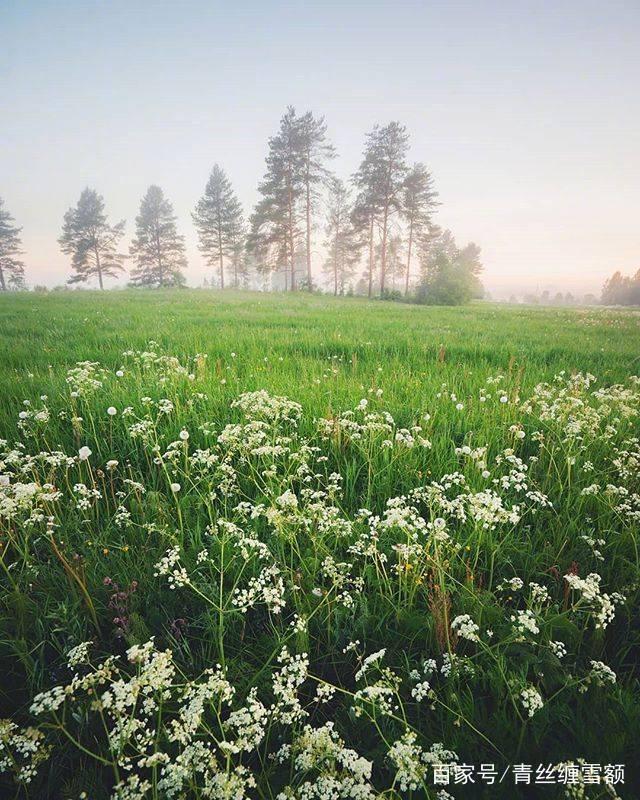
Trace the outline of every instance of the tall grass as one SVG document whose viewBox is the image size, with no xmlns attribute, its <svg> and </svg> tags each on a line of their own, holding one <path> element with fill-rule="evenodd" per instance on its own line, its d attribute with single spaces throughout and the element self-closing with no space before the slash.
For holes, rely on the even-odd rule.
<svg viewBox="0 0 640 800">
<path fill-rule="evenodd" d="M 0 437 L 8 442 L 0 455 L 0 485 L 2 714 L 21 728 L 4 731 L 6 767 L 20 767 L 26 726 L 37 725 L 40 762 L 30 783 L 6 781 L 4 792 L 37 797 L 99 797 L 244 796 L 327 797 L 331 780 L 338 796 L 436 797 L 434 763 L 495 764 L 500 775 L 510 765 L 578 761 L 626 765 L 626 786 L 588 786 L 586 796 L 635 796 L 634 747 L 640 720 L 637 670 L 640 486 L 638 354 L 640 315 L 616 310 L 557 310 L 480 305 L 452 309 L 422 308 L 348 299 L 186 291 L 122 292 L 0 297 Z M 180 747 L 168 734 L 207 670 L 219 665 L 235 696 L 208 695 L 195 730 Z M 455 797 L 563 796 L 568 787 L 520 788 L 511 775 L 502 783 L 443 787 Z M 180 789 L 177 766 L 181 747 L 202 763 L 204 745 L 217 759 L 206 775 L 193 768 Z M 119 709 L 94 699 L 120 680 L 132 702 Z M 33 697 L 57 685 L 72 686 L 63 705 Z M 122 726 L 134 717 L 151 738 L 143 744 Z M 101 683 L 91 675 L 108 656 L 118 656 Z M 142 685 L 152 699 L 148 715 L 135 697 Z M 67 667 L 68 651 L 86 641 L 86 649 Z M 250 715 L 262 720 L 259 731 L 249 731 Z M 132 773 L 141 783 L 124 786 Z"/>
</svg>

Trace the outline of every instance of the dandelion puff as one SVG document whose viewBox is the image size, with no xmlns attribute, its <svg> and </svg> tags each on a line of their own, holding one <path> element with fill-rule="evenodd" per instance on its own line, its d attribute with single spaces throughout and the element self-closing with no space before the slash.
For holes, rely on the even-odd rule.
<svg viewBox="0 0 640 800">
<path fill-rule="evenodd" d="M 117 409 L 113 406 L 111 406 L 107 408 L 107 414 L 110 416 L 115 416 L 117 413 Z"/>
<path fill-rule="evenodd" d="M 170 488 L 173 493 L 178 493 L 181 489 L 181 484 L 176 482 L 174 482 L 170 484 Z"/>
<path fill-rule="evenodd" d="M 92 454 L 91 449 L 87 446 L 82 446 L 78 452 L 80 460 L 87 461 Z"/>
</svg>

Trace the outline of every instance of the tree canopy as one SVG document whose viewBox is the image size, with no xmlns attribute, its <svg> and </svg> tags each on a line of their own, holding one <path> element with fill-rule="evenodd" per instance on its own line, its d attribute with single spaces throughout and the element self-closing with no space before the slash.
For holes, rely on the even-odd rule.
<svg viewBox="0 0 640 800">
<path fill-rule="evenodd" d="M 0 197 L 0 291 L 6 291 L 10 289 L 22 288 L 24 284 L 24 264 L 19 257 L 22 253 L 20 233 L 22 229 L 14 224 L 14 220 L 10 213 L 4 208 L 4 201 Z"/>
<path fill-rule="evenodd" d="M 182 270 L 187 266 L 183 236 L 177 232 L 176 219 L 171 203 L 166 199 L 160 186 L 151 185 L 141 201 L 139 214 L 136 218 L 135 236 L 130 247 L 130 255 L 136 265 L 131 271 L 131 284 L 135 286 L 158 287 L 179 286 L 184 284 L 185 280 Z"/>
<path fill-rule="evenodd" d="M 117 246 L 124 233 L 125 221 L 123 220 L 112 226 L 108 223 L 103 197 L 93 189 L 85 188 L 82 192 L 76 206 L 69 209 L 64 216 L 63 229 L 59 243 L 63 252 L 71 256 L 73 273 L 68 283 L 86 282 L 93 277 L 97 277 L 100 289 L 104 288 L 104 277 L 115 277 L 123 271 L 124 255 L 118 252 Z"/>
</svg>

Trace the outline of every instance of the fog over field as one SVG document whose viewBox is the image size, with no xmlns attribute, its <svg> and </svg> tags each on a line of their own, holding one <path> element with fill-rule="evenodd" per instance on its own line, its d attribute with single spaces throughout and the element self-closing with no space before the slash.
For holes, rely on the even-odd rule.
<svg viewBox="0 0 640 800">
<path fill-rule="evenodd" d="M 151 183 L 161 186 L 174 207 L 186 245 L 188 285 L 196 286 L 212 276 L 200 252 L 190 216 L 215 162 L 223 166 L 248 218 L 258 199 L 268 141 L 287 105 L 324 117 L 337 155 L 330 169 L 347 181 L 360 164 L 365 134 L 376 125 L 399 119 L 411 136 L 408 162 L 423 161 L 432 173 L 441 204 L 433 220 L 463 243 L 474 241 L 482 250 L 485 288 L 495 297 L 547 291 L 598 295 L 604 281 L 615 269 L 630 275 L 638 269 L 640 201 L 640 118 L 638 107 L 640 10 L 635 2 L 542 4 L 381 2 L 369 4 L 221 3 L 36 3 L 5 4 L 0 12 L 0 96 L 3 109 L 0 197 L 21 227 L 29 284 L 60 285 L 69 278 L 69 261 L 57 245 L 63 215 L 87 185 L 103 195 L 111 220 L 127 220 L 123 246 L 128 250 L 141 197 Z M 318 214 L 313 255 L 314 274 L 319 277 L 324 256 L 323 213 Z"/>
</svg>

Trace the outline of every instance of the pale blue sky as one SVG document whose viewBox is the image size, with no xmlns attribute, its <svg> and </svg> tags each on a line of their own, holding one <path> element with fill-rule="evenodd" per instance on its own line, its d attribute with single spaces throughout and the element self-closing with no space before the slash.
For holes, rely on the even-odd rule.
<svg viewBox="0 0 640 800">
<path fill-rule="evenodd" d="M 537 2 L 270 2 L 101 2 L 0 0 L 0 195 L 23 229 L 29 281 L 54 284 L 68 277 L 68 261 L 56 245 L 63 214 L 87 184 L 103 193 L 112 219 L 127 218 L 127 243 L 141 196 L 151 182 L 160 184 L 173 203 L 189 245 L 189 283 L 198 284 L 205 275 L 189 216 L 215 161 L 225 167 L 249 213 L 264 166 L 267 140 L 287 104 L 324 114 L 339 155 L 334 168 L 347 178 L 357 166 L 365 133 L 377 122 L 400 119 L 410 130 L 413 160 L 424 160 L 433 172 L 442 202 L 437 221 L 452 229 L 458 241 L 475 240 L 483 249 L 486 285 L 504 292 L 515 286 L 593 291 L 614 268 L 630 271 L 640 268 L 640 2 L 541 1 Z"/>
</svg>

